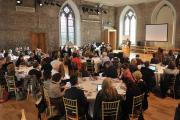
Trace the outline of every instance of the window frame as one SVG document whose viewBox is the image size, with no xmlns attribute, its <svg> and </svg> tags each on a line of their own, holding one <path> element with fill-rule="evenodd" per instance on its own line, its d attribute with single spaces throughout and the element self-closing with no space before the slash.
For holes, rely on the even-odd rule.
<svg viewBox="0 0 180 120">
<path fill-rule="evenodd" d="M 76 44 L 75 37 L 76 39 L 75 30 L 75 16 L 74 12 L 71 7 L 67 4 L 68 5 L 65 5 L 62 9 L 60 13 L 60 20 L 63 13 L 64 14 L 66 19 L 66 29 L 67 27 L 66 32 L 66 36 L 67 40 L 65 40 L 66 42 L 69 41 L 73 42 L 73 44 Z M 74 37 L 73 35 L 74 40 L 72 41 L 68 38 L 70 38 L 69 35 L 69 27 L 73 27 L 73 31 Z M 73 21 L 72 19 L 73 23 L 73 26 L 69 26 L 69 18 L 68 20 L 70 13 L 72 15 Z M 69 11 L 67 14 L 64 10 L 67 6 L 69 10 Z M 62 41 L 63 41 L 62 38 L 62 31 L 61 34 L 61 44 L 63 44 Z M 62 25 L 60 21 L 61 27 Z M 62 30 L 62 26 L 60 29 Z"/>
</svg>

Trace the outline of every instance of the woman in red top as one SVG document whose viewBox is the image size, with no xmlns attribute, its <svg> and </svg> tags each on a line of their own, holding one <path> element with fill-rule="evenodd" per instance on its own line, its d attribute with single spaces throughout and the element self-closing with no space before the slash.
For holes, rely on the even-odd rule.
<svg viewBox="0 0 180 120">
<path fill-rule="evenodd" d="M 72 62 L 73 62 L 77 64 L 78 70 L 82 69 L 81 68 L 81 61 L 77 54 L 78 53 L 73 53 L 72 57 L 73 55 Z"/>
</svg>

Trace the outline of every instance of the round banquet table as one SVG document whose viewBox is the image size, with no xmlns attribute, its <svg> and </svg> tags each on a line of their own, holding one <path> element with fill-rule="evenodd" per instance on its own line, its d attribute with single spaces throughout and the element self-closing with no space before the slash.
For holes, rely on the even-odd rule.
<svg viewBox="0 0 180 120">
<path fill-rule="evenodd" d="M 84 92 L 86 96 L 89 103 L 89 112 L 92 118 L 93 115 L 94 105 L 97 93 L 98 93 L 97 89 L 97 85 L 100 84 L 102 84 L 103 80 L 107 77 L 98 77 L 95 79 L 91 77 L 84 77 L 82 78 L 78 78 L 79 86 L 83 91 L 84 89 Z M 118 94 L 122 96 L 124 98 L 125 98 L 126 92 L 126 86 L 122 81 L 122 80 L 115 79 L 111 79 L 113 80 L 113 85 L 117 90 Z"/>
<path fill-rule="evenodd" d="M 90 101 L 95 101 L 97 93 L 98 93 L 97 89 L 97 85 L 100 84 L 102 84 L 103 80 L 107 77 L 98 77 L 95 79 L 91 77 L 83 77 L 85 78 L 80 78 L 78 79 L 79 83 L 79 87 L 83 90 L 84 90 L 86 96 L 89 102 Z M 123 96 L 126 94 L 126 85 L 121 81 L 123 80 L 113 79 L 112 78 L 113 82 L 113 86 L 117 89 L 118 93 L 119 94 Z"/>
<path fill-rule="evenodd" d="M 24 77 L 28 76 L 28 72 L 34 67 L 21 66 L 20 67 L 16 67 L 15 72 L 16 70 L 16 76 L 19 81 L 21 78 L 26 78 Z"/>
</svg>

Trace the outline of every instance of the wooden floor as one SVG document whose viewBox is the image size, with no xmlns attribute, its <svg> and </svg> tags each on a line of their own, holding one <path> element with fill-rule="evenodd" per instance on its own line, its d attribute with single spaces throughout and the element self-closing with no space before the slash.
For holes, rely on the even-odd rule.
<svg viewBox="0 0 180 120">
<path fill-rule="evenodd" d="M 149 107 L 147 111 L 145 111 L 144 116 L 145 120 L 173 120 L 175 112 L 175 109 L 180 101 L 180 100 L 176 100 L 168 97 L 164 99 L 157 97 L 151 93 L 148 99 L 149 103 Z M 5 103 L 1 104 L 0 105 L 0 120 L 20 120 L 21 114 L 21 110 L 24 109 L 27 117 L 27 120 L 37 120 L 37 110 L 34 103 L 36 102 L 30 98 L 29 100 L 19 101 L 11 100 Z M 151 55 L 144 54 L 140 54 L 141 58 L 144 60 L 150 60 L 151 56 Z M 130 57 L 130 58 L 134 58 L 136 54 L 137 53 L 132 53 Z"/>
<path fill-rule="evenodd" d="M 144 116 L 145 120 L 173 120 L 175 112 L 175 109 L 180 101 L 178 100 L 173 99 L 168 97 L 164 99 L 159 98 L 155 96 L 152 94 L 151 93 L 148 99 L 149 103 L 149 107 L 147 111 L 144 112 Z M 36 110 L 34 103 L 35 103 L 32 99 L 28 99 L 30 100 L 20 101 L 11 100 L 5 103 L 1 104 L 0 105 L 0 120 L 20 120 L 21 114 L 21 110 L 24 109 L 26 114 L 27 120 L 37 120 L 37 108 Z"/>
</svg>

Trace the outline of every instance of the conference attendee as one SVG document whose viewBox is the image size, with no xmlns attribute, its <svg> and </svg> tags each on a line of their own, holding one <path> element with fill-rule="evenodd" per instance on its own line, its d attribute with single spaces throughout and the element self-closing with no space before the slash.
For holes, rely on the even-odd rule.
<svg viewBox="0 0 180 120">
<path fill-rule="evenodd" d="M 136 59 L 132 59 L 130 65 L 129 64 L 129 69 L 131 72 L 132 73 L 136 71 L 137 69 L 138 71 L 137 63 Z"/>
<path fill-rule="evenodd" d="M 98 93 L 96 97 L 95 103 L 94 106 L 93 120 L 102 120 L 102 104 L 103 100 L 105 102 L 111 102 L 119 100 L 121 100 L 121 98 L 117 91 L 113 86 L 112 81 L 110 78 L 106 78 L 106 80 L 105 78 L 102 84 L 102 88 Z M 118 113 L 119 111 L 118 120 L 120 119 L 120 115 L 119 117 L 121 110 L 120 112 L 121 108 L 121 103 L 119 106 Z M 109 117 L 104 118 L 108 120 L 113 120 L 113 118 Z"/>
<path fill-rule="evenodd" d="M 167 93 L 168 90 L 171 85 L 173 79 L 172 78 L 176 79 L 177 74 L 179 74 L 179 71 L 176 67 L 174 61 L 170 61 L 167 68 L 164 69 L 164 73 L 162 78 L 160 82 L 160 84 L 161 94 L 163 98 L 166 97 Z"/>
<path fill-rule="evenodd" d="M 139 71 L 135 71 L 133 74 L 134 78 L 136 82 L 135 82 L 138 87 L 141 91 L 141 94 L 145 93 L 144 94 L 144 98 L 142 107 L 144 112 L 148 107 L 148 98 L 147 100 L 148 94 L 148 88 L 145 82 L 146 81 L 143 81 L 142 77 L 142 73 Z"/>
<path fill-rule="evenodd" d="M 34 61 L 33 65 L 33 69 L 30 70 L 28 74 L 31 75 L 35 75 L 38 81 L 39 79 L 40 81 L 41 75 L 42 75 L 40 70 L 39 67 L 39 63 L 36 61 Z"/>
<path fill-rule="evenodd" d="M 160 63 L 161 62 L 162 63 L 164 59 L 164 54 L 163 49 L 159 47 L 157 53 L 156 52 L 157 56 L 157 57 Z"/>
<path fill-rule="evenodd" d="M 63 102 L 63 98 L 62 98 L 66 90 L 66 87 L 64 87 L 60 85 L 61 81 L 61 75 L 59 73 L 55 73 L 52 77 L 51 82 L 49 86 L 48 93 L 49 93 L 50 101 L 53 106 L 55 106 L 56 112 L 57 110 L 57 115 L 62 116 L 66 113 L 65 112 Z"/>
<path fill-rule="evenodd" d="M 31 53 L 31 51 L 28 45 L 26 48 L 25 46 L 24 53 L 26 55 L 30 55 Z"/>
<path fill-rule="evenodd" d="M 73 52 L 72 57 L 73 55 L 72 62 L 77 64 L 78 70 L 82 69 L 81 68 L 81 61 L 79 57 L 78 58 L 78 54 Z"/>
<path fill-rule="evenodd" d="M 129 69 L 129 67 L 127 63 L 126 63 L 122 65 L 121 68 L 120 79 L 124 80 L 128 80 L 134 82 L 135 82 L 131 72 Z"/>
<path fill-rule="evenodd" d="M 52 58 L 48 57 L 46 57 L 42 60 L 41 65 L 41 71 L 50 71 L 51 73 L 52 69 L 52 65 L 51 64 Z"/>
<path fill-rule="evenodd" d="M 16 56 L 19 56 L 20 55 L 20 51 L 18 47 L 16 47 L 13 54 Z"/>
<path fill-rule="evenodd" d="M 137 53 L 136 57 L 137 65 L 139 65 L 143 64 L 142 58 L 141 60 L 139 53 L 138 55 Z"/>
<path fill-rule="evenodd" d="M 174 61 L 175 60 L 175 56 L 172 50 L 169 50 L 168 55 L 169 61 Z"/>
<path fill-rule="evenodd" d="M 4 60 L 4 58 L 0 58 L 0 85 L 6 85 L 5 72 L 3 68 Z"/>
<path fill-rule="evenodd" d="M 29 59 L 27 61 L 28 66 L 32 66 L 35 60 L 34 53 L 31 53 Z"/>
<path fill-rule="evenodd" d="M 114 65 L 109 62 L 111 61 L 108 61 L 104 63 L 103 75 L 102 73 L 102 75 L 106 77 L 115 78 L 119 77 L 118 76 L 117 70 Z"/>
<path fill-rule="evenodd" d="M 151 64 L 158 64 L 159 62 L 159 60 L 157 56 L 156 57 L 156 53 L 154 53 L 152 54 L 153 58 L 151 60 Z"/>
<path fill-rule="evenodd" d="M 179 70 L 177 69 L 174 61 L 170 61 L 167 67 L 167 68 L 164 69 L 164 74 L 172 74 L 176 76 L 179 72 Z"/>
<path fill-rule="evenodd" d="M 7 56 L 6 58 L 5 56 L 5 62 L 2 67 L 2 68 L 6 73 L 7 71 L 7 67 L 8 65 L 14 63 L 11 61 L 11 57 Z"/>
<path fill-rule="evenodd" d="M 146 83 L 147 86 L 150 91 L 152 91 L 156 84 L 155 76 L 154 71 L 149 68 L 150 63 L 148 62 L 150 61 L 146 61 L 145 63 L 144 61 L 144 67 L 141 67 L 142 78 Z"/>
<path fill-rule="evenodd" d="M 81 120 L 85 120 L 85 116 L 88 117 L 89 117 L 88 112 L 88 102 L 83 90 L 81 90 L 78 86 L 78 78 L 76 76 L 72 76 L 70 79 L 71 87 L 70 89 L 67 89 L 64 95 L 64 97 L 68 99 L 77 100 L 78 114 L 78 119 Z"/>
<path fill-rule="evenodd" d="M 52 69 L 51 73 L 52 71 L 52 76 L 56 73 L 60 73 L 61 75 L 61 77 L 65 77 L 65 72 L 63 63 L 60 61 L 58 57 L 56 59 L 51 62 Z"/>
<path fill-rule="evenodd" d="M 107 55 L 107 52 L 103 52 L 102 54 L 101 61 L 102 66 L 104 66 L 104 63 L 108 61 L 110 61 L 110 59 Z"/>
<path fill-rule="evenodd" d="M 21 65 L 26 65 L 26 63 L 24 59 L 24 56 L 22 55 L 21 54 L 16 62 L 16 67 L 19 67 Z"/>
<path fill-rule="evenodd" d="M 51 71 L 43 71 L 43 86 L 48 89 L 49 89 L 49 88 L 51 81 L 51 76 L 52 78 L 51 73 Z"/>
<path fill-rule="evenodd" d="M 129 114 L 133 113 L 132 112 L 133 101 L 133 97 L 141 95 L 142 92 L 141 91 L 137 85 L 133 82 L 128 80 L 124 80 L 124 84 L 125 83 L 127 88 L 126 95 L 126 100 L 122 102 L 122 114 L 121 119 L 124 120 L 129 120 Z"/>
<path fill-rule="evenodd" d="M 83 77 L 89 77 L 90 75 L 88 71 L 87 72 L 87 68 L 85 64 L 82 64 L 81 67 L 80 72 L 80 76 Z"/>
<path fill-rule="evenodd" d="M 41 56 L 42 58 L 40 49 L 37 49 L 33 51 L 35 59 L 36 60 L 40 63 L 39 64 L 41 63 Z"/>
<path fill-rule="evenodd" d="M 0 52 L 0 59 L 3 58 L 4 58 L 5 49 L 4 51 L 3 48 Z"/>
</svg>

